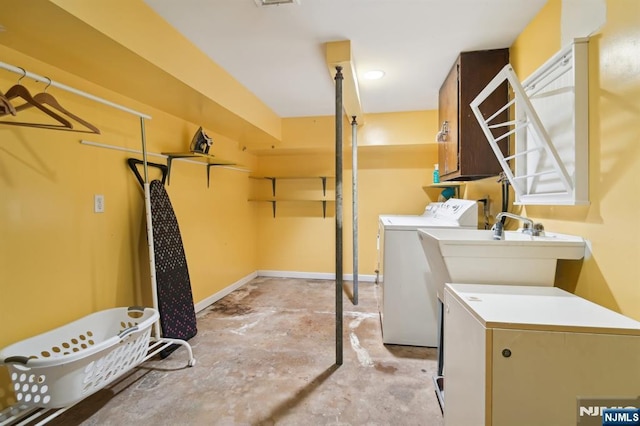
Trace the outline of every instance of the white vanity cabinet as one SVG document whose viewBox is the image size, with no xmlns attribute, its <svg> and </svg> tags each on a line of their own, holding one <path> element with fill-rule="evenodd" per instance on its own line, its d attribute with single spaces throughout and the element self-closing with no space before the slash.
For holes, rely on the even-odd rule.
<svg viewBox="0 0 640 426">
<path fill-rule="evenodd" d="M 493 425 L 497 426 L 556 425 L 578 425 L 578 399 L 635 398 L 640 395 L 640 322 L 631 319 L 555 287 L 546 287 L 458 284 L 446 284 L 444 305 L 445 315 L 444 343 L 445 390 L 444 419 L 447 426 Z"/>
</svg>

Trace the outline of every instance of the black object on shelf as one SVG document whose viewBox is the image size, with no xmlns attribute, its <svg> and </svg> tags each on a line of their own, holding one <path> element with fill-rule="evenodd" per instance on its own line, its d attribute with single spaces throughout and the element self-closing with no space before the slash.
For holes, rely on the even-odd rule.
<svg viewBox="0 0 640 426">
<path fill-rule="evenodd" d="M 213 143 L 213 141 L 204 131 L 202 127 L 199 128 L 194 135 L 191 142 L 190 149 L 191 152 L 198 153 L 208 154 L 209 150 Z"/>
</svg>

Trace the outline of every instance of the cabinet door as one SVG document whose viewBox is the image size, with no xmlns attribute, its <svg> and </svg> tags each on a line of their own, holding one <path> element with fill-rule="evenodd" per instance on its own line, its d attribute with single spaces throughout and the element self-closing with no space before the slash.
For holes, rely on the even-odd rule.
<svg viewBox="0 0 640 426">
<path fill-rule="evenodd" d="M 461 174 L 467 176 L 471 179 L 475 179 L 498 175 L 503 170 L 473 113 L 470 104 L 475 98 L 504 66 L 508 63 L 508 48 L 486 51 L 461 53 L 460 78 L 460 119 L 458 136 L 460 140 L 460 148 L 459 159 Z M 484 104 L 487 112 L 492 115 L 505 105 L 508 100 L 507 84 L 503 84 L 488 97 Z M 508 122 L 509 113 L 506 109 L 497 117 L 495 122 Z M 500 142 L 500 150 L 506 155 L 508 151 L 508 138 Z M 497 135 L 502 133 L 499 128 L 492 131 Z"/>
<path fill-rule="evenodd" d="M 492 391 L 492 412 L 493 426 L 525 426 L 594 424 L 578 422 L 577 398 L 600 399 L 627 397 L 634 400 L 638 395 L 640 379 L 640 336 L 522 330 L 493 329 L 493 348 L 491 358 L 493 376 Z M 510 350 L 507 358 L 503 353 L 504 349 Z"/>
<path fill-rule="evenodd" d="M 470 103 L 508 62 L 508 49 L 462 52 L 441 87 L 439 94 L 439 112 L 440 126 L 446 119 L 448 123 L 449 131 L 445 141 L 439 143 L 439 152 L 440 176 L 443 181 L 456 180 L 475 180 L 497 175 L 503 170 L 474 115 Z M 498 88 L 487 101 L 487 107 L 489 111 L 495 112 L 507 102 L 508 98 L 506 83 Z M 508 153 L 508 137 L 499 146 L 503 153 Z M 508 111 L 504 110 L 496 120 L 508 121 Z"/>
<path fill-rule="evenodd" d="M 458 155 L 459 146 L 458 129 L 459 125 L 458 120 L 459 113 L 458 109 L 459 101 L 459 61 L 455 62 L 439 91 L 439 121 L 441 127 L 446 121 L 448 128 L 448 134 L 444 141 L 439 142 L 439 158 L 440 174 L 445 175 L 457 172 L 459 168 Z"/>
</svg>

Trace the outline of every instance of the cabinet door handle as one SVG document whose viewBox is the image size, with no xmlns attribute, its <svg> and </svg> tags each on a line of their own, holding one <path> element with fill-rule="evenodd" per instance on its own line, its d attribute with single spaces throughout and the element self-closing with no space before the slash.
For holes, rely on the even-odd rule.
<svg viewBox="0 0 640 426">
<path fill-rule="evenodd" d="M 448 140 L 449 126 L 449 124 L 447 120 L 446 120 L 442 123 L 440 131 L 437 133 L 436 138 L 436 142 L 444 142 Z"/>
<path fill-rule="evenodd" d="M 502 350 L 502 353 L 503 357 L 508 358 L 512 355 L 512 353 L 510 349 L 506 348 Z"/>
</svg>

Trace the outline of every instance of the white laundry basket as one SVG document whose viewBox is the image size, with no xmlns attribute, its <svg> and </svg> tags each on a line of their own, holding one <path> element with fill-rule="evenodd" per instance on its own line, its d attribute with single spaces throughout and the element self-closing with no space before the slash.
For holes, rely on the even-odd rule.
<svg viewBox="0 0 640 426">
<path fill-rule="evenodd" d="M 151 308 L 129 307 L 120 307 L 96 312 L 66 325 L 11 345 L 0 351 L 0 361 L 8 367 L 18 403 L 37 407 L 52 408 L 60 408 L 72 405 L 104 387 L 143 361 L 147 353 L 152 325 L 159 317 L 157 310 Z"/>
</svg>

